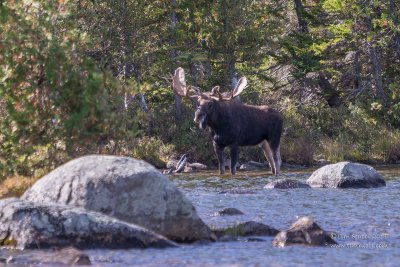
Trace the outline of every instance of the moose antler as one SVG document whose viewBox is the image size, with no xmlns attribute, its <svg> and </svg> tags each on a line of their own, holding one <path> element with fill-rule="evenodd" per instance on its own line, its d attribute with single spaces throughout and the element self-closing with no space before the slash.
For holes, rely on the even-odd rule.
<svg viewBox="0 0 400 267">
<path fill-rule="evenodd" d="M 216 86 L 212 88 L 210 95 L 212 97 L 216 97 L 221 101 L 225 99 L 223 97 L 219 90 L 220 88 L 220 86 Z"/>
<path fill-rule="evenodd" d="M 233 99 L 237 96 L 240 95 L 247 86 L 247 81 L 246 77 L 241 77 L 243 78 L 240 78 L 236 86 L 232 91 L 230 96 L 228 97 L 224 97 L 222 93 L 219 91 L 220 87 L 218 86 L 213 87 L 210 96 L 213 98 L 220 101 L 228 101 Z"/>
<path fill-rule="evenodd" d="M 231 99 L 232 99 L 242 93 L 243 91 L 247 86 L 247 78 L 245 77 L 241 77 L 237 83 L 236 87 L 235 88 L 232 92 L 232 94 Z"/>
<path fill-rule="evenodd" d="M 218 86 L 213 87 L 211 93 L 202 93 L 198 87 L 192 86 L 188 86 L 186 85 L 184 69 L 180 67 L 175 70 L 172 80 L 173 89 L 176 94 L 194 99 L 200 97 L 207 99 L 211 98 L 220 101 L 227 101 L 231 100 L 237 96 L 242 93 L 242 92 L 247 86 L 247 81 L 246 77 L 240 78 L 235 88 L 232 92 L 230 96 L 226 97 L 219 91 L 220 87 Z"/>
<path fill-rule="evenodd" d="M 180 67 L 175 70 L 174 75 L 172 78 L 173 82 L 173 88 L 174 92 L 181 96 L 183 96 L 188 97 L 192 99 L 196 99 L 199 97 L 207 98 L 207 96 L 200 91 L 200 88 L 193 86 L 186 86 L 185 76 L 184 69 Z"/>
</svg>

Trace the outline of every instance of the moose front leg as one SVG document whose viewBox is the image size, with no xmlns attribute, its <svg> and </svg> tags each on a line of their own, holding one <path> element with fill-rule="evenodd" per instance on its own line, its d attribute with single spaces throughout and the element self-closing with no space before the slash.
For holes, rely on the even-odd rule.
<svg viewBox="0 0 400 267">
<path fill-rule="evenodd" d="M 220 175 L 223 175 L 225 172 L 225 166 L 224 151 L 224 147 L 219 145 L 215 142 L 213 142 L 213 145 L 215 153 L 217 156 L 219 164 L 219 169 Z"/>
<path fill-rule="evenodd" d="M 236 171 L 236 167 L 238 155 L 238 146 L 236 145 L 232 145 L 230 148 L 230 153 L 231 161 L 230 170 L 232 175 L 235 175 Z"/>
</svg>

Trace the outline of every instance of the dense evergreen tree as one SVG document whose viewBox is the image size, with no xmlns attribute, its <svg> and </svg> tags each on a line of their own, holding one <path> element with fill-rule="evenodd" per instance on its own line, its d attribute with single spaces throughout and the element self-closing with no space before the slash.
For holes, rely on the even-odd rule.
<svg viewBox="0 0 400 267">
<path fill-rule="evenodd" d="M 283 145 L 283 159 L 289 161 L 310 163 L 318 152 L 333 160 L 342 159 L 392 161 L 400 160 L 400 134 L 398 130 L 400 123 L 400 4 L 395 0 L 373 1 L 343 0 L 256 0 L 205 0 L 193 1 L 185 0 L 157 1 L 123 0 L 40 1 L 2 1 L 0 5 L 0 172 L 3 177 L 18 173 L 32 176 L 33 170 L 43 167 L 51 168 L 71 157 L 90 152 L 104 152 L 142 157 L 160 165 L 168 154 L 183 153 L 200 160 L 210 159 L 207 135 L 198 132 L 192 123 L 192 103 L 174 96 L 167 81 L 170 73 L 179 65 L 187 69 L 187 82 L 206 90 L 217 83 L 225 90 L 230 90 L 240 76 L 248 76 L 251 85 L 243 95 L 243 101 L 264 104 L 271 104 L 283 111 L 286 117 L 285 149 Z M 373 142 L 379 134 L 387 135 L 385 142 Z"/>
</svg>

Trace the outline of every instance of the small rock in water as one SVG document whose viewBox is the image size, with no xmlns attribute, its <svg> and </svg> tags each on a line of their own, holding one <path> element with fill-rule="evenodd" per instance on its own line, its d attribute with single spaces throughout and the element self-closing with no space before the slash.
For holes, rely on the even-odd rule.
<svg viewBox="0 0 400 267">
<path fill-rule="evenodd" d="M 272 236 L 276 235 L 279 231 L 269 226 L 262 223 L 252 221 L 248 221 L 225 229 L 215 229 L 214 232 L 217 236 L 217 237 L 221 237 L 226 235 L 237 236 Z"/>
<path fill-rule="evenodd" d="M 265 189 L 285 189 L 304 188 L 311 188 L 308 184 L 298 180 L 290 179 L 279 179 L 277 180 L 276 180 L 267 184 L 264 188 Z"/>
<path fill-rule="evenodd" d="M 72 247 L 63 249 L 60 250 L 55 252 L 52 256 L 52 261 L 63 263 L 67 265 L 73 266 L 76 265 L 91 265 L 91 262 L 89 256 L 83 252 L 79 250 Z"/>
<path fill-rule="evenodd" d="M 73 247 L 63 249 L 57 250 L 50 249 L 46 250 L 42 250 L 35 253 L 29 252 L 26 254 L 24 253 L 18 254 L 13 258 L 12 263 L 18 266 L 38 266 L 42 265 L 49 266 L 85 266 L 92 265 L 89 256 L 82 251 L 77 249 Z M 11 263 L 8 260 L 7 263 Z"/>
<path fill-rule="evenodd" d="M 282 163 L 281 168 L 281 169 L 294 170 L 301 170 L 307 168 L 307 167 L 303 165 L 293 164 L 286 163 Z"/>
<path fill-rule="evenodd" d="M 222 242 L 231 242 L 238 241 L 238 237 L 237 236 L 227 235 L 223 235 L 217 239 L 219 240 L 217 241 Z"/>
<path fill-rule="evenodd" d="M 231 159 L 227 158 L 229 159 L 225 159 L 224 166 L 224 167 L 229 169 L 231 164 Z M 236 168 L 240 168 L 240 165 L 237 161 L 236 166 Z"/>
<path fill-rule="evenodd" d="M 10 256 L 6 257 L 0 257 L 0 263 L 2 263 L 9 264 L 14 262 L 14 258 L 13 256 Z M 0 266 L 2 266 L 1 264 Z"/>
<path fill-rule="evenodd" d="M 322 229 L 311 219 L 307 217 L 302 217 L 295 222 L 287 231 L 282 231 L 278 233 L 273 241 L 273 246 L 284 247 L 290 245 L 300 245 L 323 246 L 327 246 L 337 244 L 335 240 L 333 240 L 330 234 Z"/>
<path fill-rule="evenodd" d="M 248 239 L 247 237 L 246 242 L 265 242 L 266 240 L 261 238 L 251 237 L 249 238 Z"/>
<path fill-rule="evenodd" d="M 243 215 L 245 214 L 241 211 L 235 208 L 224 208 L 224 209 L 217 212 L 216 214 L 220 216 L 233 215 Z"/>
<path fill-rule="evenodd" d="M 243 164 L 238 168 L 241 170 L 249 171 L 253 171 L 262 169 L 267 168 L 267 166 L 266 164 L 252 161 L 248 161 L 250 162 Z"/>
<path fill-rule="evenodd" d="M 219 194 L 257 194 L 256 190 L 244 189 L 230 189 L 232 190 L 228 190 L 219 192 Z"/>
</svg>

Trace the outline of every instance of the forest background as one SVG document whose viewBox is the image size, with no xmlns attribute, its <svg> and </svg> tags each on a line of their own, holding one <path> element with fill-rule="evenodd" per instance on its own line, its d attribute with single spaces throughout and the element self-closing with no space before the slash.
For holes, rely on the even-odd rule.
<svg viewBox="0 0 400 267">
<path fill-rule="evenodd" d="M 194 107 L 192 102 L 173 94 L 169 77 L 178 66 L 185 69 L 188 83 L 209 91 L 213 85 L 220 85 L 223 91 L 230 91 L 240 76 L 247 76 L 250 85 L 240 97 L 242 102 L 259 105 L 268 105 L 281 111 L 284 116 L 284 131 L 281 143 L 282 158 L 285 163 L 311 165 L 321 159 L 333 162 L 347 160 L 374 164 L 400 163 L 400 2 L 393 0 L 217 0 L 164 0 L 144 1 L 140 0 L 18 1 L 0 1 L 0 182 L 9 183 L 14 193 L 50 170 L 71 159 L 82 155 L 96 153 L 125 155 L 146 160 L 160 168 L 164 167 L 167 160 L 185 154 L 192 160 L 212 165 L 216 163 L 208 131 L 199 130 L 193 122 Z M 255 148 L 241 149 L 239 158 L 241 162 L 249 160 L 264 161 L 262 150 Z"/>
</svg>

